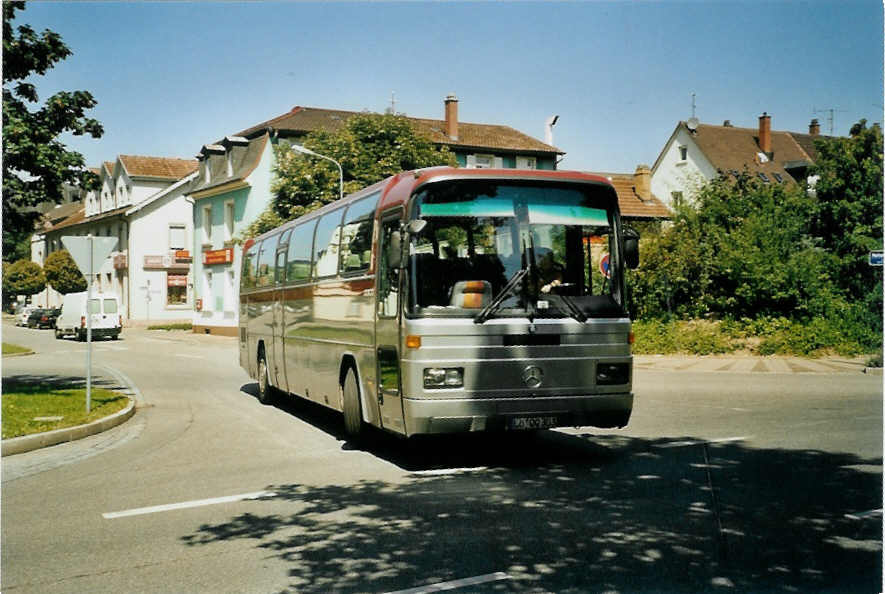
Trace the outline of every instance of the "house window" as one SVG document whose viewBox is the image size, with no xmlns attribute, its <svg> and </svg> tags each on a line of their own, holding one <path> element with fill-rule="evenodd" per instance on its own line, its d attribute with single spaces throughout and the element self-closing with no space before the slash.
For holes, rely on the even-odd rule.
<svg viewBox="0 0 885 594">
<path fill-rule="evenodd" d="M 473 159 L 472 166 L 474 168 L 492 168 L 494 165 L 494 157 L 491 155 L 472 155 Z M 468 167 L 472 165 L 468 162 Z"/>
<path fill-rule="evenodd" d="M 684 199 L 682 191 L 672 191 L 671 194 L 671 201 L 673 206 L 682 206 Z"/>
<path fill-rule="evenodd" d="M 211 180 L 210 171 L 208 160 L 206 157 L 201 164 L 204 179 L 204 183 L 208 184 Z"/>
<path fill-rule="evenodd" d="M 224 276 L 225 280 L 224 291 L 224 295 L 225 311 L 232 312 L 236 310 L 235 297 L 236 293 L 234 289 L 235 286 L 234 281 L 234 270 L 231 268 L 225 272 Z"/>
<path fill-rule="evenodd" d="M 516 156 L 516 169 L 537 169 L 537 162 L 535 157 L 526 157 Z"/>
<path fill-rule="evenodd" d="M 763 172 L 758 172 L 758 176 L 765 184 L 769 184 L 770 180 L 767 175 Z"/>
<path fill-rule="evenodd" d="M 186 226 L 183 224 L 169 224 L 169 247 L 170 251 L 175 250 L 181 250 L 186 249 Z"/>
<path fill-rule="evenodd" d="M 232 149 L 229 149 L 226 155 L 226 168 L 227 176 L 230 177 L 233 175 L 233 160 Z"/>
<path fill-rule="evenodd" d="M 203 310 L 213 310 L 211 298 L 213 293 L 213 275 L 212 271 L 205 271 L 204 275 L 203 298 Z"/>
<path fill-rule="evenodd" d="M 682 161 L 686 161 L 687 159 L 687 146 L 679 146 L 680 160 Z"/>
<path fill-rule="evenodd" d="M 179 274 L 167 273 L 167 305 L 183 305 L 187 303 L 187 274 Z"/>
<path fill-rule="evenodd" d="M 203 206 L 202 213 L 203 243 L 211 243 L 212 227 L 212 209 L 211 205 Z"/>
<path fill-rule="evenodd" d="M 228 201 L 224 203 L 224 216 L 225 236 L 225 240 L 228 241 L 233 238 L 234 230 L 234 201 Z"/>
</svg>

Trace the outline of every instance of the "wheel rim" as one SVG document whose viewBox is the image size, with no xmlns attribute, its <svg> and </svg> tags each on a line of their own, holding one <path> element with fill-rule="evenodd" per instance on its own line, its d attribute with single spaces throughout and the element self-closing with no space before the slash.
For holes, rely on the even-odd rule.
<svg viewBox="0 0 885 594">
<path fill-rule="evenodd" d="M 259 394 L 263 399 L 267 392 L 268 381 L 267 370 L 267 366 L 264 358 L 259 360 L 259 375 L 258 379 L 259 383 Z"/>
</svg>

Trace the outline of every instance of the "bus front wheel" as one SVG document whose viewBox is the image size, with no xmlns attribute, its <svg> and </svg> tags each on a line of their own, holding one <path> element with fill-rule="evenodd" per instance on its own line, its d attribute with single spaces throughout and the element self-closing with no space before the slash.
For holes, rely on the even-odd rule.
<svg viewBox="0 0 885 594">
<path fill-rule="evenodd" d="M 350 368 L 347 372 L 342 389 L 343 393 L 343 411 L 345 430 L 348 436 L 355 438 L 361 437 L 362 427 L 361 408 L 359 394 L 359 389 L 354 369 Z"/>
<path fill-rule="evenodd" d="M 258 399 L 262 404 L 269 405 L 273 403 L 273 389 L 270 385 L 268 367 L 263 350 L 259 355 L 258 368 Z"/>
</svg>

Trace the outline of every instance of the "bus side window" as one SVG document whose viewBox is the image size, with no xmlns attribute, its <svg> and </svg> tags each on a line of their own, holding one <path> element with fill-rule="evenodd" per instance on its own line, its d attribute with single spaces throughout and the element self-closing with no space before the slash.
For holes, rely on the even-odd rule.
<svg viewBox="0 0 885 594">
<path fill-rule="evenodd" d="M 276 249 L 280 235 L 276 234 L 266 238 L 262 243 L 262 247 L 258 259 L 258 271 L 256 284 L 259 288 L 273 285 L 274 281 L 275 263 Z"/>
<path fill-rule="evenodd" d="M 242 283 L 243 288 L 254 288 L 256 284 L 256 277 L 258 253 L 261 244 L 260 242 L 256 242 L 248 249 L 243 258 Z"/>
<path fill-rule="evenodd" d="M 342 229 L 340 270 L 340 274 L 357 274 L 366 272 L 370 265 L 374 214 L 380 194 L 379 192 L 355 202 L 349 206 L 345 215 Z"/>
<path fill-rule="evenodd" d="M 310 269 L 314 230 L 316 225 L 317 218 L 295 227 L 289 241 L 287 260 L 287 282 L 306 282 L 310 280 Z"/>
<path fill-rule="evenodd" d="M 397 311 L 399 276 L 399 270 L 391 268 L 388 263 L 388 256 L 387 252 L 390 239 L 392 233 L 399 230 L 400 224 L 399 218 L 383 220 L 381 231 L 381 239 L 378 251 L 379 263 L 376 273 L 379 279 L 378 304 L 378 316 L 383 317 L 396 317 Z"/>
<path fill-rule="evenodd" d="M 343 209 L 339 208 L 322 216 L 318 223 L 313 252 L 314 278 L 321 278 L 335 275 L 338 269 L 340 232 Z"/>
</svg>

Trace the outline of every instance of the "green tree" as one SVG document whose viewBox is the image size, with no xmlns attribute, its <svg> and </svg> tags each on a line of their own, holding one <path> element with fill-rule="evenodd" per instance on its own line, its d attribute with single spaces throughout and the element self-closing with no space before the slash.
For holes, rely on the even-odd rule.
<svg viewBox="0 0 885 594">
<path fill-rule="evenodd" d="M 852 299 L 868 299 L 872 293 L 877 294 L 881 309 L 881 270 L 868 266 L 869 251 L 882 249 L 883 226 L 883 135 L 880 127 L 877 123 L 868 128 L 864 119 L 853 126 L 850 138 L 825 138 L 814 141 L 819 156 L 811 173 L 820 176 L 816 184 L 817 208 L 812 217 L 811 232 L 821 240 L 823 246 L 838 258 L 837 280 Z"/>
<path fill-rule="evenodd" d="M 843 304 L 842 292 L 834 281 L 834 257 L 809 231 L 809 221 L 817 203 L 803 189 L 793 185 L 763 184 L 743 174 L 736 182 L 720 177 L 701 189 L 695 205 L 677 209 L 672 227 L 643 243 L 643 265 L 630 276 L 634 311 L 641 317 L 675 316 L 687 318 L 708 316 L 734 317 L 782 316 L 799 319 L 833 315 L 834 309 Z"/>
<path fill-rule="evenodd" d="M 67 250 L 60 250 L 50 254 L 46 259 L 44 266 L 44 272 L 48 283 L 52 288 L 60 293 L 65 294 L 85 291 L 87 288 L 87 282 L 85 277 L 81 272 Z"/>
<path fill-rule="evenodd" d="M 2 282 L 3 292 L 10 296 L 14 296 L 23 295 L 30 296 L 40 292 L 46 287 L 46 278 L 39 264 L 29 260 L 23 259 L 4 267 Z"/>
<path fill-rule="evenodd" d="M 95 99 L 86 91 L 59 92 L 51 96 L 41 107 L 32 111 L 30 107 L 39 101 L 35 86 L 25 80 L 34 75 L 41 75 L 72 53 L 57 33 L 47 30 L 38 35 L 29 25 L 21 25 L 14 29 L 12 24 L 16 11 L 24 9 L 25 2 L 3 2 L 3 139 L 3 255 L 9 259 L 33 231 L 40 214 L 33 208 L 44 201 L 59 203 L 62 199 L 62 184 L 71 182 L 87 189 L 97 188 L 98 178 L 86 169 L 83 155 L 68 149 L 58 138 L 65 133 L 101 137 L 103 129 L 99 122 L 85 116 L 85 112 L 96 105 Z"/>
<path fill-rule="evenodd" d="M 415 133 L 407 118 L 390 114 L 372 114 L 366 113 L 350 117 L 340 131 L 334 132 L 312 132 L 304 137 L 303 145 L 316 152 L 337 160 L 343 168 L 345 194 L 351 193 L 397 173 L 418 168 L 440 165 L 456 166 L 455 156 L 446 147 L 438 148 L 425 138 Z M 339 171 L 335 165 L 323 159 L 302 155 L 281 142 L 276 148 L 275 178 L 271 188 L 274 194 L 273 209 L 281 220 L 290 220 L 337 199 L 339 195 Z"/>
</svg>

